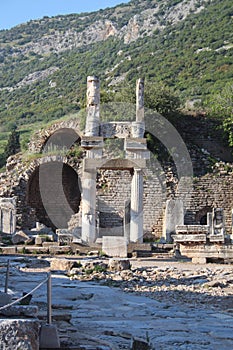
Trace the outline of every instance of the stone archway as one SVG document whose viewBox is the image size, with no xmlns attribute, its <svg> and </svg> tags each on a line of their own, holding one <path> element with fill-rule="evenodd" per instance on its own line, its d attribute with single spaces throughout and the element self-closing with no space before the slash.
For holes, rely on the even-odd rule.
<svg viewBox="0 0 233 350">
<path fill-rule="evenodd" d="M 72 118 L 68 120 L 60 121 L 50 126 L 50 127 L 39 130 L 32 136 L 29 145 L 29 152 L 32 153 L 40 153 L 44 150 L 44 145 L 47 143 L 51 136 L 55 135 L 55 133 L 57 133 L 61 135 L 60 130 L 64 132 L 66 130 L 70 130 L 71 136 L 75 134 L 78 136 L 74 138 L 74 142 L 78 140 L 82 134 L 80 130 L 80 122 L 79 118 L 75 117 L 77 118 Z"/>
<path fill-rule="evenodd" d="M 61 163 L 57 161 L 44 163 L 38 166 L 30 176 L 27 188 L 27 205 L 34 209 L 36 218 L 40 222 L 53 229 L 62 228 L 67 228 L 71 215 L 71 211 L 78 214 L 81 200 L 81 191 L 79 181 L 79 176 L 73 168 L 67 164 L 63 163 L 62 174 L 62 185 L 63 191 L 70 208 L 68 213 L 64 208 L 64 203 L 59 197 L 59 188 L 61 184 L 57 183 L 60 179 L 57 175 L 58 171 L 61 167 Z M 49 207 L 49 212 L 53 212 L 53 217 L 56 217 L 56 225 L 52 221 L 46 211 L 43 203 L 39 185 L 40 175 L 41 170 L 46 176 L 46 180 L 44 186 L 46 186 L 45 190 L 48 194 L 47 198 Z"/>
<path fill-rule="evenodd" d="M 80 137 L 74 129 L 64 127 L 64 128 L 59 129 L 57 130 L 48 137 L 45 141 L 42 147 L 41 152 L 44 153 L 51 151 L 64 150 L 68 150 L 74 144 L 80 144 L 81 139 Z"/>
</svg>

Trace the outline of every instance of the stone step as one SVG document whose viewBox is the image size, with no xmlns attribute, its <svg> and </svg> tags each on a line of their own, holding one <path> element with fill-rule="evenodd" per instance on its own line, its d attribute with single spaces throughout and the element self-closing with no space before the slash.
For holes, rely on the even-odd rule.
<svg viewBox="0 0 233 350">
<path fill-rule="evenodd" d="M 36 318 L 38 314 L 38 307 L 33 305 L 27 306 L 29 305 L 14 305 L 10 307 L 8 307 L 8 308 L 1 311 L 0 310 L 0 315 L 2 315 L 8 317 L 23 317 Z"/>
<path fill-rule="evenodd" d="M 63 321 L 70 322 L 72 318 L 72 317 L 71 313 L 68 313 L 63 310 L 58 311 L 57 309 L 56 311 L 52 311 L 52 321 Z M 47 319 L 47 311 L 40 310 L 38 313 L 38 319 L 42 321 L 46 321 Z"/>
<path fill-rule="evenodd" d="M 162 259 L 167 259 L 172 257 L 170 256 L 172 256 L 170 252 L 163 252 L 147 251 L 139 251 L 139 250 L 132 253 L 132 256 L 138 258 L 146 257 L 150 257 Z"/>
</svg>

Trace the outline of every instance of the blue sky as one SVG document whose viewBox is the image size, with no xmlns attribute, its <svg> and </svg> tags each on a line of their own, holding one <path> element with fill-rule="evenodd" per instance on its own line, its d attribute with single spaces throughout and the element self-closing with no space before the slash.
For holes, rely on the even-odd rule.
<svg viewBox="0 0 233 350">
<path fill-rule="evenodd" d="M 130 0 L 0 0 L 0 29 L 8 29 L 14 26 L 28 21 L 32 19 L 36 19 L 41 18 L 44 16 L 54 16 L 60 14 L 64 14 L 85 12 L 94 11 L 102 8 L 111 7 L 117 5 L 121 3 L 126 3 Z"/>
</svg>

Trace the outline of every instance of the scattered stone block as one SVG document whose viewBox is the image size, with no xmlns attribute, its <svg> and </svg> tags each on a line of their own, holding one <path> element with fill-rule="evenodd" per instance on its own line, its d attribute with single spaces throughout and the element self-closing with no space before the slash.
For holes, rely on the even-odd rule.
<svg viewBox="0 0 233 350">
<path fill-rule="evenodd" d="M 56 246 L 57 247 L 58 246 L 58 242 L 43 242 L 42 246 L 45 247 L 50 248 L 48 247 Z"/>
<path fill-rule="evenodd" d="M 39 334 L 40 324 L 37 319 L 4 319 L 0 321 L 0 342 L 2 349 L 7 350 L 39 350 Z"/>
<path fill-rule="evenodd" d="M 1 247 L 1 253 L 4 255 L 15 255 L 17 251 L 17 248 L 13 246 L 9 247 Z"/>
<path fill-rule="evenodd" d="M 35 244 L 39 246 L 40 246 L 45 242 L 53 242 L 54 238 L 53 240 L 53 235 L 51 234 L 47 235 L 39 235 L 35 237 Z"/>
<path fill-rule="evenodd" d="M 29 262 L 26 263 L 26 267 L 28 268 L 32 268 L 34 269 L 39 268 L 43 268 L 50 267 L 50 265 L 49 261 L 42 259 L 30 259 Z"/>
<path fill-rule="evenodd" d="M 205 286 L 214 288 L 219 287 L 224 287 L 226 283 L 223 283 L 226 281 L 216 280 L 212 280 L 214 281 L 210 281 L 205 284 Z"/>
<path fill-rule="evenodd" d="M 48 254 L 48 248 L 46 247 L 32 246 L 28 246 L 26 247 L 19 247 L 17 248 L 17 252 L 23 254 Z"/>
<path fill-rule="evenodd" d="M 49 249 L 49 253 L 52 254 L 56 255 L 57 254 L 66 254 L 72 252 L 72 250 L 70 246 L 50 246 Z"/>
<path fill-rule="evenodd" d="M 192 263 L 199 264 L 206 264 L 207 260 L 205 257 L 192 257 Z"/>
<path fill-rule="evenodd" d="M 128 252 L 131 253 L 134 251 L 149 251 L 150 253 L 151 249 L 151 243 L 134 243 L 130 242 L 128 245 Z"/>
<path fill-rule="evenodd" d="M 90 256 L 98 256 L 99 255 L 99 251 L 97 250 L 93 250 L 89 251 L 87 255 Z"/>
<path fill-rule="evenodd" d="M 104 236 L 102 237 L 103 239 L 102 248 L 103 252 L 112 257 L 117 257 L 126 258 L 127 256 L 127 240 L 125 237 L 113 236 Z"/>
<path fill-rule="evenodd" d="M 25 231 L 20 230 L 22 231 L 17 231 L 12 237 L 12 243 L 17 245 L 18 244 L 22 244 L 26 242 L 30 239 L 28 235 L 23 232 Z"/>
<path fill-rule="evenodd" d="M 51 270 L 66 271 L 70 270 L 74 267 L 77 267 L 74 265 L 77 265 L 76 261 L 72 260 L 64 259 L 59 259 L 55 258 L 50 260 L 50 266 Z"/>
<path fill-rule="evenodd" d="M 110 270 L 116 271 L 129 270 L 130 268 L 130 263 L 129 259 L 113 258 L 109 260 L 109 265 L 108 265 Z"/>
<path fill-rule="evenodd" d="M 56 231 L 58 238 L 58 243 L 62 245 L 67 245 L 68 243 L 68 245 L 72 243 L 73 241 L 74 236 L 69 230 L 63 229 L 60 229 L 56 230 Z"/>
</svg>

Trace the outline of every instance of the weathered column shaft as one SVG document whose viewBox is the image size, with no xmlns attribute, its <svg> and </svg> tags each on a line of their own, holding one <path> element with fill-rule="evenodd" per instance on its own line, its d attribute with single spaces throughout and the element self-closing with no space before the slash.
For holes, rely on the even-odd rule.
<svg viewBox="0 0 233 350">
<path fill-rule="evenodd" d="M 135 138 L 144 138 L 145 129 L 144 114 L 144 79 L 138 79 L 136 85 L 136 121 L 132 123 L 132 137 Z"/>
<path fill-rule="evenodd" d="M 144 122 L 144 79 L 138 79 L 136 85 L 136 121 L 139 122 Z"/>
<path fill-rule="evenodd" d="M 99 136 L 100 111 L 100 83 L 98 78 L 94 76 L 89 76 L 87 79 L 87 115 L 85 131 L 85 135 L 88 136 Z"/>
<path fill-rule="evenodd" d="M 131 190 L 131 211 L 130 232 L 130 241 L 133 242 L 137 242 L 142 243 L 143 241 L 143 174 L 141 169 L 134 169 L 134 174 L 132 179 Z"/>
<path fill-rule="evenodd" d="M 131 201 L 129 200 L 128 199 L 125 203 L 124 220 L 124 236 L 127 240 L 128 243 L 130 240 L 130 224 L 131 208 Z"/>
<path fill-rule="evenodd" d="M 82 240 L 86 242 L 91 243 L 95 242 L 96 238 L 96 171 L 94 170 L 91 172 L 84 172 L 83 176 L 82 191 Z"/>
</svg>

